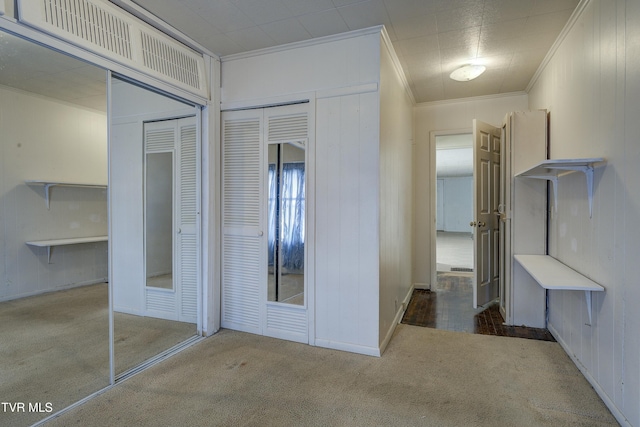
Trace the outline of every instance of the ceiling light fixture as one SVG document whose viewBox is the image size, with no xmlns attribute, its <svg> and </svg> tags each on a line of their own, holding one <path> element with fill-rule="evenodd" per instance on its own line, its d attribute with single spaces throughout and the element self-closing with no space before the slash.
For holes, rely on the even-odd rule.
<svg viewBox="0 0 640 427">
<path fill-rule="evenodd" d="M 463 82 L 472 80 L 476 78 L 482 74 L 486 69 L 486 67 L 482 65 L 467 64 L 455 70 L 450 74 L 450 78 L 454 80 Z"/>
</svg>

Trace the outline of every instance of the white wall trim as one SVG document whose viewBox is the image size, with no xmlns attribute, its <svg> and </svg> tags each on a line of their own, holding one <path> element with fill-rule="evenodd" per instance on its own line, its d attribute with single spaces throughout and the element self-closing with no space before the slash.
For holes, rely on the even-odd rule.
<svg viewBox="0 0 640 427">
<path fill-rule="evenodd" d="M 628 420 L 620 411 L 611 399 L 604 391 L 598 382 L 594 379 L 590 373 L 571 350 L 567 343 L 562 339 L 560 334 L 551 323 L 547 323 L 547 327 L 556 340 L 561 346 L 565 352 L 571 359 L 579 370 L 591 385 L 621 426 L 633 427 Z"/>
<path fill-rule="evenodd" d="M 253 57 L 301 48 L 338 41 L 346 39 L 350 39 L 355 37 L 380 33 L 383 27 L 382 25 L 351 31 L 343 33 L 310 39 L 256 50 L 227 55 L 220 58 L 222 62 L 244 59 Z"/>
<path fill-rule="evenodd" d="M 320 90 L 316 91 L 316 98 L 320 99 L 345 96 L 358 94 L 362 94 L 372 92 L 377 92 L 379 89 L 379 85 L 376 81 L 372 83 L 370 83 L 352 86 Z"/>
<path fill-rule="evenodd" d="M 108 281 L 108 277 L 99 278 L 86 281 L 78 282 L 57 287 L 54 289 L 41 290 L 19 294 L 20 295 L 13 295 L 8 298 L 0 299 L 0 302 L 10 301 L 34 296 L 43 295 L 64 290 L 68 290 L 77 288 L 87 286 L 104 283 L 106 284 Z"/>
<path fill-rule="evenodd" d="M 484 101 L 508 97 L 513 97 L 518 96 L 527 95 L 527 92 L 523 91 L 515 91 L 517 92 L 501 93 L 497 94 L 485 95 L 473 97 L 452 99 L 419 103 L 414 107 L 418 109 L 423 108 L 434 107 L 451 104 L 462 103 L 466 103 L 476 101 Z"/>
<path fill-rule="evenodd" d="M 591 0 L 580 0 L 580 2 L 572 14 L 562 30 L 543 59 L 527 86 L 524 92 L 529 93 L 530 91 L 537 82 L 539 78 L 555 54 L 559 47 L 564 41 L 570 31 L 571 31 L 575 24 L 582 14 Z"/>
<path fill-rule="evenodd" d="M 314 345 L 319 347 L 355 353 L 370 356 L 380 357 L 381 353 L 380 349 L 374 347 L 370 347 L 349 343 L 320 339 L 316 339 Z"/>
<path fill-rule="evenodd" d="M 273 97 L 252 99 L 232 102 L 222 102 L 220 105 L 220 110 L 224 112 L 225 111 L 247 109 L 255 109 L 273 107 L 305 102 L 311 102 L 311 100 L 316 98 L 315 92 L 302 92 L 300 93 L 296 93 Z"/>
<path fill-rule="evenodd" d="M 402 319 L 413 293 L 414 289 L 414 285 L 411 285 L 408 292 L 403 300 L 389 329 L 383 340 L 380 345 L 380 354 L 384 353 L 396 329 L 398 324 L 401 323 Z"/>
<path fill-rule="evenodd" d="M 385 27 L 383 26 L 381 30 L 381 38 L 384 46 L 387 50 L 392 60 L 392 62 L 400 79 L 401 80 L 407 95 L 411 101 L 412 105 L 415 106 L 416 104 L 415 98 L 412 92 L 403 68 L 401 64 L 394 48 L 391 40 Z"/>
</svg>

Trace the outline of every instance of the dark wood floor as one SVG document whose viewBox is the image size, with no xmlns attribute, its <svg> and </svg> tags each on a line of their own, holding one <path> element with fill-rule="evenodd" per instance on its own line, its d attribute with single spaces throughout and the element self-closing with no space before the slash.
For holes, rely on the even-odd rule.
<svg viewBox="0 0 640 427">
<path fill-rule="evenodd" d="M 402 323 L 419 326 L 448 330 L 489 335 L 507 336 L 551 341 L 555 341 L 553 337 L 546 329 L 506 326 L 500 313 L 498 305 L 494 304 L 488 307 L 473 308 L 472 300 L 473 296 L 472 281 L 472 273 L 438 273 L 438 281 L 434 290 L 425 290 L 415 289 L 403 318 Z"/>
</svg>

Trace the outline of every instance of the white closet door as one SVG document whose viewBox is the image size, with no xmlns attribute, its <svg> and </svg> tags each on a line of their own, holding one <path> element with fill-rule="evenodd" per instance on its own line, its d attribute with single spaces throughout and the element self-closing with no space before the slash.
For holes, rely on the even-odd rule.
<svg viewBox="0 0 640 427">
<path fill-rule="evenodd" d="M 199 159 L 197 118 L 193 117 L 145 123 L 145 153 L 164 152 L 174 153 L 173 174 L 174 185 L 173 206 L 173 221 L 172 290 L 149 287 L 145 287 L 145 315 L 150 316 L 192 323 L 197 323 L 200 255 L 199 224 L 199 175 Z"/>
<path fill-rule="evenodd" d="M 264 198 L 262 189 L 264 180 L 262 110 L 248 110 L 244 111 L 225 112 L 222 116 L 222 193 L 223 205 L 222 226 L 223 230 L 222 243 L 222 327 L 258 334 L 262 334 L 261 315 L 264 306 L 262 302 L 266 293 L 264 283 L 266 279 L 265 244 L 263 221 Z"/>
<path fill-rule="evenodd" d="M 305 164 L 309 162 L 307 153 L 309 121 L 307 104 L 296 105 L 273 108 L 268 108 L 264 110 L 265 133 L 266 145 L 279 143 L 288 144 L 294 144 L 305 149 Z M 307 276 L 305 267 L 305 284 L 304 289 L 305 301 L 304 305 L 297 305 L 274 302 L 265 301 L 266 308 L 263 314 L 263 334 L 269 336 L 305 343 L 309 343 L 307 308 Z M 263 165 L 263 175 L 266 175 L 267 161 Z M 267 206 L 262 206 L 263 212 L 266 218 Z M 306 251 L 305 246 L 305 266 L 308 265 Z M 269 194 L 265 184 L 264 193 Z M 265 243 L 264 252 L 268 250 Z"/>
<path fill-rule="evenodd" d="M 142 284 L 144 291 L 144 316 L 173 320 L 178 320 L 177 301 L 178 288 L 175 278 L 175 259 L 173 254 L 169 254 L 172 276 L 172 285 L 170 290 L 146 286 L 146 283 Z M 171 174 L 175 183 L 175 157 L 177 137 L 176 120 L 165 120 L 161 121 L 144 123 L 144 160 L 146 165 L 148 155 L 152 153 L 171 153 L 173 161 Z M 147 236 L 145 240 L 145 260 L 152 244 Z M 173 211 L 172 215 L 175 219 L 175 184 L 173 184 L 172 196 Z M 145 199 L 147 198 L 147 185 L 145 180 Z M 145 212 L 150 208 L 145 200 Z M 148 275 L 148 264 L 145 270 L 145 279 Z M 175 228 L 172 224 L 171 234 L 175 233 Z M 171 252 L 175 251 L 175 239 L 174 244 Z M 147 226 L 145 218 L 145 229 Z"/>
<path fill-rule="evenodd" d="M 178 297 L 178 304 L 179 320 L 185 322 L 196 323 L 198 314 L 198 274 L 200 261 L 198 248 L 200 244 L 199 239 L 198 221 L 199 215 L 199 199 L 198 194 L 200 170 L 199 171 L 196 116 L 177 120 L 177 135 L 179 143 L 177 147 L 177 200 L 178 205 L 176 210 L 177 216 L 176 220 L 177 226 L 176 247 L 177 253 L 176 274 L 179 292 Z"/>
</svg>

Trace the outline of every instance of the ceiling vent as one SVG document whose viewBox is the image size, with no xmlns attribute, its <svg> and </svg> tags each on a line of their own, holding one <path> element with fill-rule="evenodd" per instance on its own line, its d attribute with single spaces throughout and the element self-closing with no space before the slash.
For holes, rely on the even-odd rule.
<svg viewBox="0 0 640 427">
<path fill-rule="evenodd" d="M 19 0 L 19 18 L 21 22 L 100 55 L 205 98 L 209 98 L 205 76 L 204 60 L 202 55 L 192 50 L 163 33 L 112 5 L 98 0 Z"/>
</svg>

